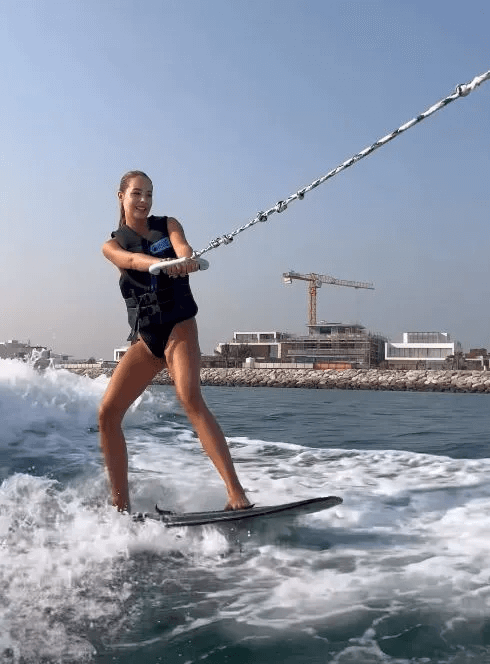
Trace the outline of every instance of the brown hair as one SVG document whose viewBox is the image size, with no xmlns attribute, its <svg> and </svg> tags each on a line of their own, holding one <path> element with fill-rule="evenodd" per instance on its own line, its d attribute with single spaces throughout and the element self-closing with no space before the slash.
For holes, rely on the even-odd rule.
<svg viewBox="0 0 490 664">
<path fill-rule="evenodd" d="M 126 191 L 129 186 L 131 180 L 136 177 L 140 176 L 145 178 L 152 182 L 148 175 L 142 171 L 136 170 L 131 170 L 124 174 L 121 179 L 118 191 L 122 193 Z M 126 225 L 125 214 L 123 205 L 121 200 L 120 203 L 120 214 L 119 227 Z"/>
</svg>

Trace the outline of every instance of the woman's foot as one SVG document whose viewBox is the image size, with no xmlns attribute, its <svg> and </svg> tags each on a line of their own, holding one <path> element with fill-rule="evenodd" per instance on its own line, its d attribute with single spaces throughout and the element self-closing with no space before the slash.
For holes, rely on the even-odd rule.
<svg viewBox="0 0 490 664">
<path fill-rule="evenodd" d="M 130 512 L 130 505 L 129 498 L 125 497 L 121 497 L 118 493 L 115 497 L 114 494 L 112 500 L 112 505 L 116 508 L 118 512 Z"/>
<path fill-rule="evenodd" d="M 253 506 L 248 499 L 244 493 L 236 496 L 229 496 L 227 503 L 225 506 L 224 510 L 227 511 L 237 510 L 248 509 L 252 508 Z"/>
</svg>

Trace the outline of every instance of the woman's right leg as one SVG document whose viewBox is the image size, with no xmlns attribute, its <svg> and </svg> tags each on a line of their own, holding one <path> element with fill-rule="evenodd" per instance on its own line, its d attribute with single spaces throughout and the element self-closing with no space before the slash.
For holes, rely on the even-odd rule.
<svg viewBox="0 0 490 664">
<path fill-rule="evenodd" d="M 251 506 L 237 475 L 225 437 L 219 425 L 207 406 L 202 396 L 200 386 L 200 353 L 196 320 L 192 318 L 179 323 L 175 325 L 166 348 L 165 355 L 169 371 L 174 381 L 177 396 L 198 436 L 205 451 L 215 466 L 224 481 L 228 495 L 228 501 L 225 509 L 243 509 Z"/>
<path fill-rule="evenodd" d="M 164 368 L 165 361 L 154 356 L 149 350 L 144 342 L 140 339 L 129 348 L 115 369 L 101 403 L 99 411 L 99 426 L 101 445 L 111 486 L 113 505 L 117 507 L 118 511 L 130 511 L 130 506 L 128 484 L 128 464 L 126 444 L 122 430 L 122 420 L 127 410 L 130 406 L 152 381 L 156 374 Z"/>
</svg>

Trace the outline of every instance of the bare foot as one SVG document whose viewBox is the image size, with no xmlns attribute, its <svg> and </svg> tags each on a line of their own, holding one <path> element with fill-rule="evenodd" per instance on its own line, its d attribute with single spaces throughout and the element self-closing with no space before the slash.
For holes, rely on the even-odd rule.
<svg viewBox="0 0 490 664">
<path fill-rule="evenodd" d="M 230 496 L 224 510 L 227 511 L 246 509 L 251 509 L 254 505 L 250 503 L 248 499 L 245 494 L 231 498 Z"/>
<path fill-rule="evenodd" d="M 117 508 L 118 513 L 119 512 L 130 512 L 130 507 L 129 500 L 127 499 L 123 499 L 119 496 L 114 497 L 116 498 L 113 497 L 112 503 L 113 507 Z"/>
</svg>

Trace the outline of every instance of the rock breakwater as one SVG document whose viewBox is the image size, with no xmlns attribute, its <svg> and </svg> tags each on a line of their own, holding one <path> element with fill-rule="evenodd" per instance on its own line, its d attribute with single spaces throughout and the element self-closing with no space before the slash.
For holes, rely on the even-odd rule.
<svg viewBox="0 0 490 664">
<path fill-rule="evenodd" d="M 438 392 L 490 393 L 490 371 L 422 370 L 410 370 L 406 371 L 370 369 L 333 370 L 293 369 L 242 369 L 202 368 L 201 373 L 201 384 L 207 386 L 262 387 L 325 389 L 375 390 Z M 111 368 L 71 369 L 75 373 L 95 378 L 104 374 L 109 376 L 112 372 Z M 163 371 L 155 377 L 154 384 L 171 385 L 172 381 L 167 371 Z"/>
</svg>

